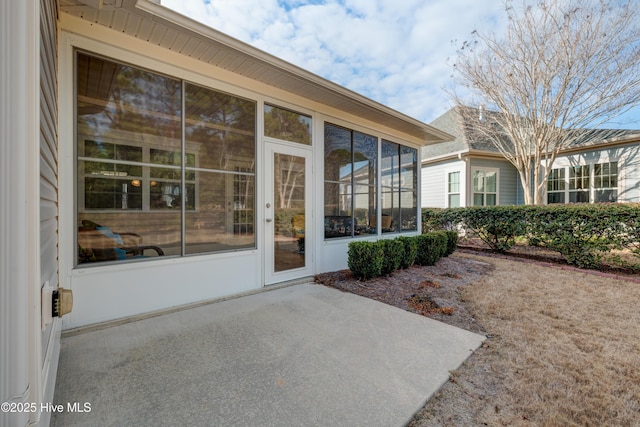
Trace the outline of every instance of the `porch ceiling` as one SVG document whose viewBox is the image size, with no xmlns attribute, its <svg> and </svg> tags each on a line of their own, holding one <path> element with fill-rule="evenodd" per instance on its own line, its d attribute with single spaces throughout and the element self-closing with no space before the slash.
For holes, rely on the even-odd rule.
<svg viewBox="0 0 640 427">
<path fill-rule="evenodd" d="M 160 5 L 158 0 L 59 0 L 60 11 L 132 36 L 237 74 L 355 115 L 417 138 L 426 144 L 452 140 L 451 136 L 426 124 L 280 59 Z"/>
</svg>

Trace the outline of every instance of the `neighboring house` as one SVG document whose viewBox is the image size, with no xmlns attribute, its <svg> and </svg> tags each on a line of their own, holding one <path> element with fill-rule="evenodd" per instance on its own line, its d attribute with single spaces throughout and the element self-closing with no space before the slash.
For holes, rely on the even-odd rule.
<svg viewBox="0 0 640 427">
<path fill-rule="evenodd" d="M 52 402 L 61 330 L 136 316 L 249 291 L 346 267 L 348 243 L 357 239 L 378 239 L 420 232 L 419 150 L 426 144 L 443 142 L 451 136 L 174 12 L 151 0 L 27 0 L 3 2 L 0 15 L 2 104 L 2 210 L 1 269 L 0 402 L 34 403 L 36 410 L 0 414 L 0 425 L 47 425 L 51 412 L 41 410 L 41 402 Z M 52 293 L 60 287 L 73 291 L 73 310 L 63 317 L 52 317 Z"/>
<path fill-rule="evenodd" d="M 431 125 L 454 136 L 454 140 L 429 145 L 422 148 L 422 206 L 440 208 L 491 205 L 516 205 L 525 203 L 519 176 L 514 166 L 502 156 L 496 147 L 489 143 L 475 140 L 466 127 L 462 126 L 457 110 L 453 108 L 433 121 Z M 549 180 L 545 199 L 547 203 L 611 202 L 640 202 L 640 130 L 598 131 L 607 136 L 598 142 L 584 144 L 579 141 L 561 152 L 548 172 Z"/>
</svg>

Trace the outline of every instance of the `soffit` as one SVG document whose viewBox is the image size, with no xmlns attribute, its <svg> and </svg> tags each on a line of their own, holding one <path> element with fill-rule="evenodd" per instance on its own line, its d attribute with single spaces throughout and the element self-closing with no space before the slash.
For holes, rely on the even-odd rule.
<svg viewBox="0 0 640 427">
<path fill-rule="evenodd" d="M 422 122 L 376 102 L 233 38 L 164 7 L 151 0 L 59 0 L 60 11 L 71 15 L 112 29 L 240 75 L 352 114 L 419 139 L 426 144 L 451 140 L 451 136 Z"/>
</svg>

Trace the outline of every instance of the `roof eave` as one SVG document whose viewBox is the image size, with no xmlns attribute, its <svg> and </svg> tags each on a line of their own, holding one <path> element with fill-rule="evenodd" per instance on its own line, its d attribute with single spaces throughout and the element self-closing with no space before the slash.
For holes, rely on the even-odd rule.
<svg viewBox="0 0 640 427">
<path fill-rule="evenodd" d="M 238 54 L 251 57 L 257 62 L 269 68 L 278 70 L 284 74 L 303 81 L 323 91 L 329 96 L 335 99 L 336 104 L 351 105 L 365 114 L 356 114 L 365 119 L 378 123 L 383 119 L 384 125 L 398 130 L 422 141 L 422 145 L 444 142 L 454 139 L 454 137 L 425 123 L 375 101 L 290 63 L 192 19 L 176 12 L 151 0 L 136 0 L 134 4 L 125 2 L 122 9 L 136 10 L 146 14 L 154 21 L 171 27 L 175 30 L 188 35 L 195 35 L 226 46 Z"/>
</svg>

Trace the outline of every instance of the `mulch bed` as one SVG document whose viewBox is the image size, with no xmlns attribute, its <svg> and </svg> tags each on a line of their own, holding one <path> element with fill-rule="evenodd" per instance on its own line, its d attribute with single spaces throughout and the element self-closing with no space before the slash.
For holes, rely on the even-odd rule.
<svg viewBox="0 0 640 427">
<path fill-rule="evenodd" d="M 441 259 L 433 266 L 413 266 L 404 270 L 399 270 L 388 276 L 374 278 L 367 281 L 362 281 L 354 277 L 349 270 L 343 270 L 315 275 L 316 283 L 377 300 L 396 307 L 432 318 L 477 333 L 484 334 L 483 328 L 470 312 L 461 296 L 462 287 L 475 283 L 484 274 L 493 268 L 490 264 L 455 255 Z"/>
</svg>

